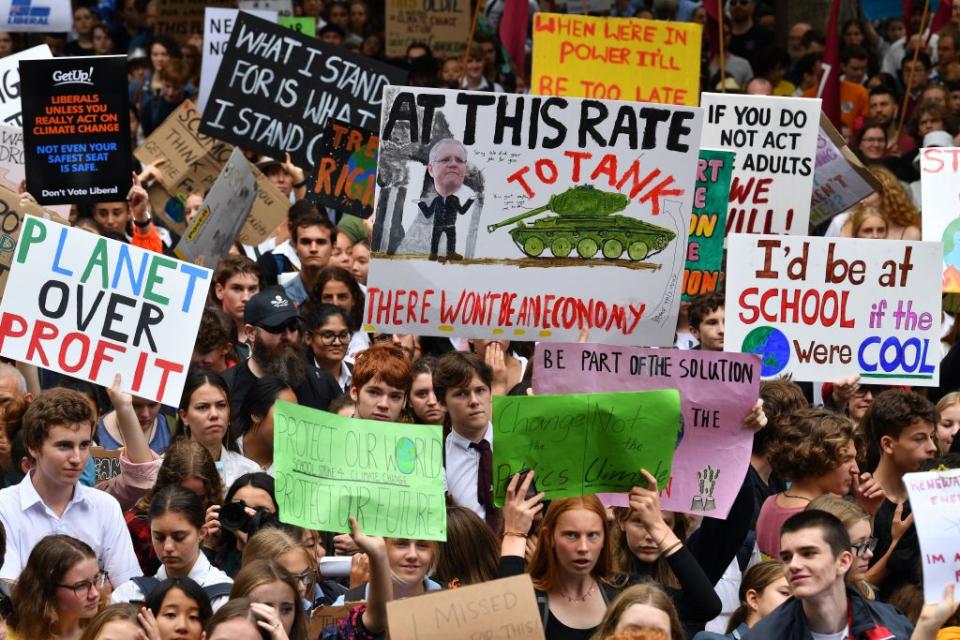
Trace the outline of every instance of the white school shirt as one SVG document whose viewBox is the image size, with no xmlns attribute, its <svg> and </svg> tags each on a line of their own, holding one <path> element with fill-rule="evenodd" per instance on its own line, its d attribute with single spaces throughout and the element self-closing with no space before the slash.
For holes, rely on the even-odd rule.
<svg viewBox="0 0 960 640">
<path fill-rule="evenodd" d="M 202 587 L 226 583 L 232 584 L 233 580 L 226 573 L 211 565 L 202 550 L 198 552 L 198 557 L 187 576 Z M 124 603 L 143 601 L 147 594 L 143 594 L 138 585 L 131 580 L 120 585 L 113 593 L 111 597 L 111 604 Z M 214 613 L 229 600 L 229 595 L 215 598 L 211 603 Z M 161 565 L 155 576 L 158 581 L 162 581 L 168 578 L 165 566 Z"/>
<path fill-rule="evenodd" d="M 471 441 L 452 430 L 447 437 L 445 444 L 446 464 L 446 488 L 453 498 L 456 504 L 470 509 L 482 518 L 485 518 L 485 510 L 478 500 L 477 493 L 480 452 L 476 449 L 470 447 Z M 493 446 L 493 426 L 489 423 L 484 438 Z"/>
<path fill-rule="evenodd" d="M 59 534 L 69 535 L 86 543 L 92 548 L 100 565 L 109 575 L 113 584 L 122 584 L 142 574 L 118 500 L 106 492 L 77 483 L 73 496 L 60 518 L 44 504 L 32 482 L 32 472 L 16 485 L 0 490 L 0 520 L 6 532 L 6 552 L 0 578 L 14 581 L 18 579 L 33 549 L 41 539 L 48 535 Z"/>
<path fill-rule="evenodd" d="M 259 465 L 254 461 L 247 458 L 241 454 L 227 449 L 225 446 L 221 450 L 220 460 L 215 463 L 217 469 L 224 483 L 225 490 L 228 490 L 237 479 L 245 474 L 259 472 L 263 471 Z"/>
</svg>

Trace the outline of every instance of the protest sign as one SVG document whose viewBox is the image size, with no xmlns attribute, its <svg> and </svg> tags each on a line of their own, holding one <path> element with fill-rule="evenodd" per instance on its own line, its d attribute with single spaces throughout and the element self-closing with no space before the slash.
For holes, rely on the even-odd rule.
<svg viewBox="0 0 960 640">
<path fill-rule="evenodd" d="M 123 374 L 123 388 L 132 394 L 178 407 L 212 271 L 177 260 L 138 247 L 31 216 L 25 219 L 9 277 L 7 290 L 0 303 L 0 355 L 109 387 L 117 373 Z"/>
<path fill-rule="evenodd" d="M 664 345 L 673 344 L 697 163 L 702 110 L 693 107 L 400 87 L 386 88 L 378 167 L 378 187 L 365 324 L 376 331 L 556 341 L 573 340 L 585 328 L 597 343 Z"/>
<path fill-rule="evenodd" d="M 135 151 L 134 155 L 144 164 L 150 164 L 164 158 L 166 162 L 161 165 L 158 181 L 170 195 L 183 200 L 191 193 L 203 194 L 210 189 L 232 152 L 234 146 L 198 132 L 201 115 L 189 101 L 185 101 Z M 277 226 L 286 220 L 289 202 L 259 170 L 250 164 L 250 169 L 256 178 L 258 189 L 256 203 L 237 237 L 238 242 L 255 246 L 267 238 Z M 154 212 L 162 210 L 151 197 Z M 182 217 L 174 223 L 183 229 Z"/>
<path fill-rule="evenodd" d="M 220 259 L 228 253 L 245 221 L 257 199 L 257 182 L 248 162 L 238 148 L 234 148 L 229 160 L 205 198 L 192 223 L 177 245 L 174 252 L 178 258 L 202 265 L 214 267 Z"/>
<path fill-rule="evenodd" d="M 319 206 L 330 207 L 363 218 L 369 218 L 373 212 L 373 201 L 377 170 L 377 154 L 379 139 L 376 134 L 350 125 L 345 122 L 330 119 L 326 125 L 321 143 L 321 155 L 308 184 L 312 185 L 307 194 L 309 198 Z"/>
<path fill-rule="evenodd" d="M 533 15 L 532 92 L 539 95 L 570 96 L 696 106 L 699 100 L 702 27 L 695 23 L 623 18 L 598 17 L 540 12 Z"/>
<path fill-rule="evenodd" d="M 283 522 L 323 531 L 350 532 L 349 516 L 355 517 L 366 535 L 444 541 L 446 536 L 442 431 L 434 425 L 399 424 L 345 417 L 278 400 L 274 406 L 274 462 L 277 498 Z"/>
<path fill-rule="evenodd" d="M 938 603 L 943 599 L 944 589 L 949 584 L 960 585 L 960 494 L 960 469 L 907 473 L 902 480 L 906 486 L 915 523 L 922 559 L 924 602 L 929 604 Z"/>
<path fill-rule="evenodd" d="M 25 176 L 23 152 L 23 137 L 22 128 L 15 127 L 0 126 L 0 185 L 15 192 L 19 191 L 20 185 Z"/>
<path fill-rule="evenodd" d="M 319 156 L 319 143 L 327 118 L 335 118 L 377 131 L 384 87 L 389 84 L 403 84 L 408 76 L 405 72 L 342 48 L 332 46 L 246 13 L 241 13 L 236 22 L 208 104 L 204 108 L 200 131 L 248 149 L 279 158 L 289 152 L 295 164 L 308 171 L 315 166 Z"/>
<path fill-rule="evenodd" d="M 759 395 L 760 363 L 754 355 L 693 350 L 653 349 L 569 343 L 565 344 L 541 344 L 537 346 L 533 382 L 536 394 L 557 394 L 581 392 L 609 392 L 675 389 L 679 391 L 683 418 L 681 438 L 674 454 L 670 479 L 661 498 L 661 506 L 668 510 L 725 518 L 740 488 L 750 460 L 753 433 L 743 427 L 743 422 Z"/>
<path fill-rule="evenodd" d="M 154 36 L 169 36 L 182 43 L 186 42 L 191 35 L 204 35 L 204 13 L 206 8 L 236 8 L 236 0 L 154 0 L 156 11 L 156 20 L 154 28 Z"/>
<path fill-rule="evenodd" d="M 434 592 L 407 600 L 395 600 L 387 603 L 387 617 L 391 640 L 447 640 L 451 638 L 494 640 L 543 640 L 545 636 L 531 578 L 528 573 L 454 589 Z"/>
<path fill-rule="evenodd" d="M 440 3 L 429 0 L 386 0 L 385 40 L 386 56 L 392 58 L 404 58 L 411 43 L 426 43 L 438 59 L 462 56 L 467 43 L 470 27 L 471 13 L 469 0 L 446 0 Z"/>
<path fill-rule="evenodd" d="M 937 386 L 939 377 L 941 321 L 939 281 L 930 275 L 940 273 L 943 251 L 940 243 L 804 237 L 799 238 L 738 234 L 728 236 L 728 264 L 737 266 L 727 271 L 725 310 L 726 323 L 725 350 L 760 354 L 763 378 L 791 374 L 796 381 L 831 381 L 855 375 L 872 384 Z"/>
<path fill-rule="evenodd" d="M 45 59 L 52 59 L 52 54 L 48 46 L 44 44 L 26 50 L 0 59 L 0 125 L 7 125 L 22 128 L 21 103 L 21 89 L 19 63 L 24 60 Z"/>
<path fill-rule="evenodd" d="M 656 478 L 661 489 L 666 488 L 671 472 L 671 463 L 680 435 L 680 397 L 676 389 L 652 391 L 619 393 L 579 393 L 562 395 L 496 396 L 493 400 L 493 477 L 495 504 L 502 507 L 506 489 L 512 476 L 522 470 L 534 469 L 537 490 L 545 492 L 547 500 L 607 492 L 627 492 L 634 486 L 648 486 L 640 470 L 645 469 Z"/>
<path fill-rule="evenodd" d="M 865 17 L 872 22 L 883 20 L 890 18 L 902 18 L 905 14 L 904 4 L 903 0 L 863 0 L 860 4 Z M 930 7 L 930 10 L 935 10 L 936 0 Z"/>
<path fill-rule="evenodd" d="M 350 613 L 359 603 L 350 603 L 342 605 L 322 605 L 317 607 L 310 613 L 309 638 L 320 638 L 324 628 L 336 624 L 341 620 L 348 617 Z"/>
<path fill-rule="evenodd" d="M 132 184 L 131 146 L 127 81 L 127 61 L 125 56 L 95 56 L 44 60 L 25 60 L 20 63 L 27 190 L 42 204 L 66 204 L 124 200 Z"/>
<path fill-rule="evenodd" d="M 700 99 L 707 114 L 700 146 L 735 151 L 735 157 L 727 220 L 727 233 L 771 233 L 804 235 L 808 232 L 809 206 L 807 194 L 811 193 L 821 104 L 821 99 L 704 93 Z"/>
<path fill-rule="evenodd" d="M 733 152 L 701 149 L 698 161 L 697 179 L 688 233 L 688 245 L 681 289 L 683 301 L 691 301 L 694 297 L 716 291 L 722 275 L 726 214 L 733 164 Z"/>
<path fill-rule="evenodd" d="M 810 225 L 817 225 L 837 214 L 847 210 L 880 188 L 879 181 L 863 164 L 851 150 L 825 114 L 821 111 L 820 128 L 818 134 L 810 214 Z"/>
<path fill-rule="evenodd" d="M 73 28 L 73 18 L 71 8 L 71 3 L 60 0 L 0 0 L 0 21 L 5 32 L 26 32 L 69 33 Z"/>
<path fill-rule="evenodd" d="M 270 11 L 284 17 L 289 17 L 293 15 L 293 0 L 238 0 L 238 5 L 240 10 L 256 13 L 256 11 Z"/>
<path fill-rule="evenodd" d="M 222 61 L 224 53 L 229 41 L 239 10 L 231 8 L 213 8 L 207 7 L 204 13 L 203 45 L 200 84 L 197 96 L 197 107 L 202 112 Z M 267 21 L 276 22 L 278 18 L 275 11 L 253 10 L 249 12 Z"/>
<path fill-rule="evenodd" d="M 14 256 L 14 252 L 21 232 L 25 214 L 52 220 L 66 224 L 66 220 L 62 219 L 53 212 L 42 208 L 38 205 L 21 200 L 17 192 L 0 184 L 0 297 L 4 292 Z"/>
<path fill-rule="evenodd" d="M 316 18 L 310 17 L 279 17 L 276 22 L 281 26 L 298 32 L 310 37 L 316 37 L 316 28 L 317 22 Z"/>
<path fill-rule="evenodd" d="M 922 210 L 922 237 L 924 241 L 943 242 L 942 291 L 949 293 L 960 293 L 960 208 L 956 205 L 960 199 L 960 148 L 931 147 L 922 149 L 920 155 Z"/>
</svg>

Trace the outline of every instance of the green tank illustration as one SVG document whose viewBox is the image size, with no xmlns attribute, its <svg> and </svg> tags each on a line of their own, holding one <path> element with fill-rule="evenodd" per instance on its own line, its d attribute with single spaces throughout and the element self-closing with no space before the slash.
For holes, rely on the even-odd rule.
<svg viewBox="0 0 960 640">
<path fill-rule="evenodd" d="M 555 258 L 567 258 L 574 250 L 581 259 L 601 258 L 616 259 L 625 253 L 629 260 L 640 261 L 663 250 L 676 236 L 671 230 L 621 215 L 612 215 L 625 209 L 629 203 L 628 197 L 620 193 L 601 191 L 590 185 L 580 185 L 550 197 L 549 202 L 545 205 L 487 226 L 488 233 L 517 222 L 509 232 L 513 240 L 523 253 L 532 257 L 539 257 L 548 249 Z M 525 224 L 521 221 L 545 212 L 556 213 Z"/>
</svg>

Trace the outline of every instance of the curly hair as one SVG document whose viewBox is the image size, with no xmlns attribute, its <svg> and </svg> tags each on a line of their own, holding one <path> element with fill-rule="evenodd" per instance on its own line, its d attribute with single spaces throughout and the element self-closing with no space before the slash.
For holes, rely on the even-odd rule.
<svg viewBox="0 0 960 640">
<path fill-rule="evenodd" d="M 883 392 L 878 395 L 863 419 L 862 424 L 867 440 L 867 461 L 870 468 L 875 468 L 881 457 L 881 439 L 886 436 L 898 439 L 904 430 L 919 420 L 935 425 L 938 421 L 938 414 L 935 406 L 925 397 L 913 392 L 894 388 Z"/>
<path fill-rule="evenodd" d="M 692 328 L 697 329 L 703 320 L 711 313 L 723 307 L 725 303 L 724 293 L 719 291 L 702 295 L 693 299 L 690 305 L 688 312 L 689 323 Z"/>
<path fill-rule="evenodd" d="M 769 451 L 772 443 L 777 438 L 779 421 L 789 414 L 796 410 L 809 408 L 809 403 L 806 398 L 801 387 L 788 378 L 761 381 L 759 394 L 763 402 L 763 410 L 768 419 L 767 427 L 755 433 L 752 450 L 753 454 L 764 455 Z"/>
<path fill-rule="evenodd" d="M 908 193 L 894 173 L 881 164 L 873 163 L 868 167 L 881 184 L 881 193 L 883 201 L 883 210 L 889 220 L 898 225 L 904 227 L 914 226 L 919 228 L 921 221 L 919 212 Z"/>
<path fill-rule="evenodd" d="M 778 426 L 778 439 L 772 443 L 769 457 L 772 468 L 781 479 L 793 481 L 821 476 L 839 467 L 842 462 L 845 448 L 854 438 L 854 423 L 845 417 L 825 409 L 801 409 L 783 417 Z"/>
<path fill-rule="evenodd" d="M 909 126 L 910 135 L 914 137 L 918 141 L 922 142 L 923 138 L 919 131 L 920 120 L 924 115 L 928 114 L 939 120 L 943 126 L 943 130 L 952 136 L 957 133 L 957 125 L 956 121 L 948 108 L 932 101 L 926 101 L 916 107 L 911 115 Z"/>
</svg>

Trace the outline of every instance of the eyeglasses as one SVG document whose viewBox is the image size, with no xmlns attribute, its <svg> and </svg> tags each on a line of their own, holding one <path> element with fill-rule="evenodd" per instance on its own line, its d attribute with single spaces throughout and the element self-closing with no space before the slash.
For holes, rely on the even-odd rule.
<svg viewBox="0 0 960 640">
<path fill-rule="evenodd" d="M 315 571 L 309 570 L 296 576 L 296 578 L 299 584 L 308 590 L 316 583 L 317 577 Z"/>
<path fill-rule="evenodd" d="M 343 343 L 349 343 L 351 339 L 351 334 L 347 332 L 320 331 L 322 332 L 315 332 L 314 335 L 318 336 L 321 342 L 326 345 L 331 345 L 336 342 Z"/>
<path fill-rule="evenodd" d="M 260 326 L 258 327 L 271 334 L 279 334 L 287 332 L 294 332 L 299 331 L 300 325 L 299 320 L 294 319 L 282 325 L 276 327 Z"/>
<path fill-rule="evenodd" d="M 865 541 L 859 544 L 853 545 L 850 547 L 858 557 L 865 555 L 867 551 L 873 552 L 877 545 L 878 539 L 874 537 L 870 537 Z"/>
<path fill-rule="evenodd" d="M 72 590 L 76 597 L 81 598 L 87 597 L 94 588 L 101 590 L 104 586 L 109 578 L 108 572 L 104 571 L 100 571 L 92 581 L 88 580 L 76 583 L 72 585 L 58 584 L 56 586 L 62 588 Z"/>
</svg>

